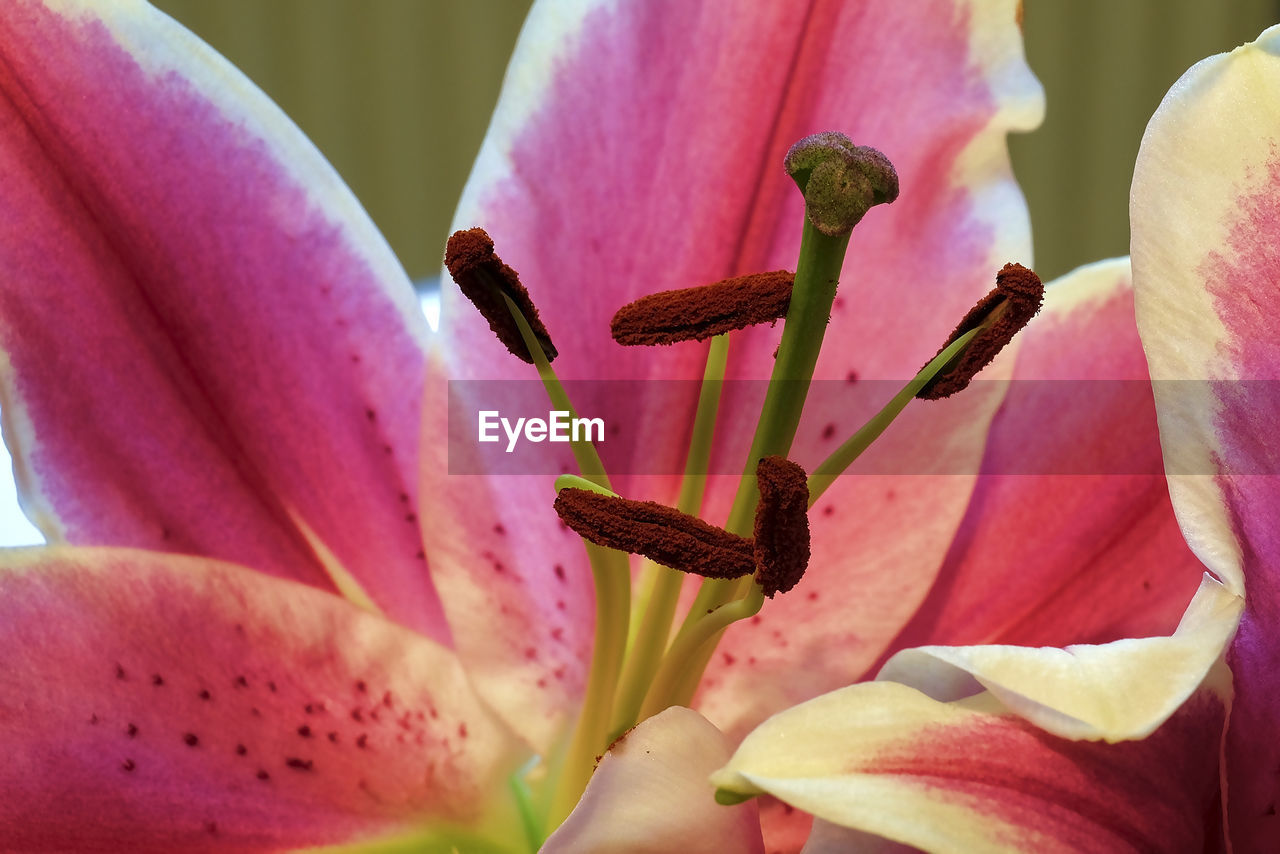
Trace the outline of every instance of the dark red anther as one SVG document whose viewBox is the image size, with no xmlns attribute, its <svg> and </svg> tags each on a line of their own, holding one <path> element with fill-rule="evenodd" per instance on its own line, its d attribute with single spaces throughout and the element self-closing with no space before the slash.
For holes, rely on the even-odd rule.
<svg viewBox="0 0 1280 854">
<path fill-rule="evenodd" d="M 754 528 L 754 550 L 757 567 L 755 577 L 765 595 L 771 598 L 777 593 L 790 591 L 803 575 L 810 557 L 810 533 L 807 514 L 809 497 L 806 474 L 801 466 L 782 457 L 772 456 L 761 459 L 757 467 L 758 488 L 760 493 Z"/>
<path fill-rule="evenodd" d="M 943 351 L 962 335 L 976 328 L 982 328 L 965 349 L 916 394 L 917 399 L 943 399 L 964 389 L 978 372 L 987 365 L 1038 312 L 1043 301 L 1044 289 L 1040 279 L 1033 271 L 1019 264 L 1009 263 L 996 275 L 996 287 L 968 312 L 938 352 Z"/>
<path fill-rule="evenodd" d="M 502 344 L 514 355 L 531 365 L 534 361 L 505 300 L 504 295 L 514 303 L 525 318 L 548 362 L 555 359 L 557 352 L 525 287 L 520 283 L 518 274 L 495 254 L 493 241 L 483 229 L 473 228 L 455 233 L 448 239 L 445 262 L 451 276 L 465 296 L 476 306 Z"/>
<path fill-rule="evenodd" d="M 626 345 L 661 345 L 690 340 L 705 340 L 716 335 L 762 323 L 771 323 L 787 315 L 795 274 L 782 270 L 736 277 L 705 286 L 659 292 L 641 298 L 618 310 L 611 321 L 611 334 L 618 343 Z"/>
<path fill-rule="evenodd" d="M 591 543 L 645 556 L 664 566 L 712 578 L 735 578 L 755 572 L 755 561 L 751 540 L 734 535 L 675 509 L 655 502 L 634 501 L 578 488 L 565 488 L 556 496 L 555 509 L 564 523 Z"/>
</svg>

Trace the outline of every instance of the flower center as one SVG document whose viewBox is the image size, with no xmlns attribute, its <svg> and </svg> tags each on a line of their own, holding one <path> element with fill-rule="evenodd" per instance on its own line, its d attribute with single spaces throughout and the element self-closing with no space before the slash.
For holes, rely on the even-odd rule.
<svg viewBox="0 0 1280 854">
<path fill-rule="evenodd" d="M 571 443 L 582 475 L 557 478 L 556 513 L 585 540 L 596 589 L 596 638 L 586 692 L 573 735 L 559 755 L 545 758 L 544 796 L 533 793 L 525 780 L 515 782 L 533 848 L 567 817 L 588 782 L 598 756 L 624 731 L 671 705 L 689 705 L 724 628 L 761 610 L 764 598 L 787 592 L 800 583 L 811 554 L 807 512 L 826 489 L 885 429 L 913 398 L 942 398 L 962 389 L 1038 310 L 1043 289 L 1032 271 L 1011 263 L 997 275 L 997 287 L 964 318 L 936 356 L 886 406 L 809 474 L 788 459 L 830 316 L 851 230 L 874 205 L 891 202 L 898 196 L 898 177 L 886 157 L 835 132 L 802 139 L 788 152 L 784 164 L 806 199 L 805 223 L 796 272 L 776 271 L 739 277 L 703 287 L 653 294 L 620 309 L 612 320 L 613 339 L 625 346 L 665 345 L 711 339 L 680 495 L 675 507 L 617 496 L 590 441 Z M 723 528 L 698 519 L 727 359 L 729 331 L 785 318 L 774 367 L 734 503 Z M 511 353 L 535 366 L 555 409 L 576 413 L 549 364 L 557 352 L 516 272 L 500 261 L 487 234 L 477 228 L 451 236 L 445 259 L 452 276 Z M 685 575 L 701 576 L 701 587 L 678 628 L 674 620 Z M 628 553 L 644 556 L 633 605 Z"/>
</svg>

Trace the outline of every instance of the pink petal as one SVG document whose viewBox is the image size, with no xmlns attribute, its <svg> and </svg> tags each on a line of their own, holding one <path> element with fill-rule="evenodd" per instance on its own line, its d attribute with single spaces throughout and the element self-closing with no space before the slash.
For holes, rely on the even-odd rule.
<svg viewBox="0 0 1280 854">
<path fill-rule="evenodd" d="M 1272 28 L 1248 45 L 1197 64 L 1173 88 L 1150 123 L 1137 163 L 1131 201 L 1134 275 L 1139 324 L 1157 387 L 1157 406 L 1174 501 L 1190 545 L 1224 582 L 1245 594 L 1246 608 L 1228 661 L 1237 679 L 1226 748 L 1228 825 L 1236 850 L 1264 850 L 1272 846 L 1280 800 L 1280 747 L 1272 736 L 1280 727 L 1280 646 L 1280 476 L 1274 427 L 1280 415 L 1280 340 L 1277 336 L 1280 217 L 1280 108 L 1280 29 Z"/>
<path fill-rule="evenodd" d="M 792 854 L 801 850 L 810 838 L 814 822 L 813 816 L 769 796 L 757 798 L 759 805 L 761 829 L 766 851 L 772 854 Z"/>
<path fill-rule="evenodd" d="M 674 706 L 640 724 L 616 742 L 602 758 L 577 808 L 541 849 L 546 854 L 596 854 L 665 854 L 676 851 L 686 854 L 764 854 L 755 803 L 728 807 L 717 804 L 707 776 L 730 758 L 729 740 L 696 711 Z"/>
<path fill-rule="evenodd" d="M 704 348 L 694 345 L 644 350 L 619 348 L 608 337 L 608 320 L 619 306 L 640 294 L 795 264 L 802 222 L 801 198 L 780 167 L 786 147 L 809 132 L 837 129 L 885 151 L 902 174 L 902 196 L 894 205 L 870 213 L 853 238 L 846 288 L 833 318 L 819 375 L 909 379 L 1006 261 L 1030 255 L 1025 210 L 1007 165 L 1006 132 L 1035 125 L 1041 110 L 1040 90 L 1023 63 L 1013 4 L 815 3 L 800 11 L 784 4 L 753 6 L 750 15 L 729 2 L 616 4 L 585 0 L 568 13 L 556 3 L 536 6 L 516 52 L 502 99 L 455 220 L 457 227 L 484 226 L 529 288 L 561 355 L 554 364 L 561 378 L 639 381 L 607 397 L 621 434 L 604 442 L 605 464 L 615 473 L 680 471 L 697 386 L 663 381 L 700 378 Z M 578 550 L 557 543 L 559 525 L 550 510 L 549 478 L 512 478 L 497 486 L 472 477 L 449 480 L 457 518 L 435 522 L 429 539 L 461 529 L 433 567 L 463 654 L 483 672 L 549 682 L 545 667 L 522 665 L 520 637 L 480 625 L 473 634 L 459 627 L 467 607 L 487 599 L 531 616 L 509 620 L 514 632 L 528 632 L 552 596 L 584 627 L 590 623 L 547 571 L 558 563 L 576 586 L 587 576 Z M 443 296 L 442 376 L 453 380 L 530 379 L 528 368 L 503 352 L 480 320 L 448 285 Z M 925 593 L 968 500 L 971 478 L 914 484 L 931 492 L 928 530 L 914 531 L 923 560 L 911 594 L 894 593 L 898 628 Z M 831 568 L 846 584 L 857 565 L 902 539 L 907 521 L 897 516 L 852 551 L 846 529 L 815 532 L 815 546 L 846 555 Z M 741 400 L 725 400 L 715 470 L 738 472 L 755 413 Z M 767 378 L 778 329 L 737 334 L 730 351 L 732 377 Z M 551 719 L 581 676 L 507 713 L 513 724 Z M 619 481 L 614 484 L 629 496 L 674 500 L 674 477 Z M 974 416 L 973 430 L 953 453 L 980 458 L 984 425 L 998 401 L 955 411 Z M 850 509 L 884 497 L 885 483 L 838 486 L 832 501 Z M 882 651 L 887 635 L 854 644 L 844 672 L 863 670 Z M 815 463 L 826 419 L 802 424 L 799 461 Z M 442 489 L 444 469 L 462 453 L 456 444 L 448 460 L 441 448 L 425 476 Z M 454 382 L 453 404 L 474 406 L 483 392 Z M 724 511 L 726 487 L 717 483 L 708 498 L 709 519 Z M 519 542 L 491 537 L 495 525 L 513 532 L 516 519 L 528 532 Z M 496 580 L 486 550 L 512 572 Z M 545 456 L 542 471 L 555 472 L 563 458 Z M 831 686 L 805 686 L 804 697 Z"/>
<path fill-rule="evenodd" d="M 936 703 L 904 686 L 871 682 L 828 694 L 772 718 L 749 736 L 726 767 L 713 774 L 713 782 L 732 791 L 770 793 L 816 816 L 815 835 L 830 837 L 824 822 L 858 830 L 933 852 L 1199 851 L 1211 847 L 1220 832 L 1217 768 L 1225 709 L 1215 694 L 1201 693 L 1148 739 L 1116 745 L 1067 741 L 1045 734 L 1020 719 L 999 713 L 984 694 L 956 703 Z"/>
<path fill-rule="evenodd" d="M 993 423 L 983 464 L 984 471 L 1004 473 L 982 477 L 934 589 L 892 646 L 894 650 L 928 644 L 1010 644 L 1052 646 L 1171 634 L 1198 586 L 1203 567 L 1184 542 L 1169 500 L 1146 364 L 1133 319 L 1133 299 L 1127 258 L 1084 267 L 1048 287 L 1045 307 L 1022 336 L 1012 388 Z"/>
<path fill-rule="evenodd" d="M 1239 624 L 1244 602 L 1240 598 L 1207 573 L 1176 629 L 1170 636 L 1119 640 L 1100 645 L 1074 644 L 1063 648 L 1002 645 L 921 647 L 904 650 L 891 657 L 875 678 L 910 685 L 939 700 L 961 699 L 985 688 L 1009 710 L 1046 731 L 1064 738 L 1118 741 L 1147 738 L 1196 693 L 1211 684 L 1225 699 L 1230 696 L 1229 678 L 1219 676 L 1222 659 Z"/>
<path fill-rule="evenodd" d="M 851 851 L 860 854 L 918 854 L 920 849 L 894 842 L 863 831 L 843 827 L 819 820 L 813 822 L 812 832 L 802 850 L 802 854 L 846 854 Z"/>
<path fill-rule="evenodd" d="M 915 402 L 870 453 L 908 467 L 905 474 L 855 474 L 836 481 L 810 513 L 813 556 L 797 588 L 766 602 L 760 614 L 730 627 L 712 659 L 694 705 L 735 739 L 774 712 L 874 674 L 875 666 L 930 591 L 963 516 L 980 465 L 987 428 L 1006 386 L 1002 383 L 982 383 L 954 401 Z M 911 474 L 921 470 L 946 474 Z"/>
<path fill-rule="evenodd" d="M 439 639 L 448 637 L 435 592 L 426 574 L 417 526 L 416 460 L 425 329 L 409 284 L 379 234 L 322 157 L 266 97 L 206 46 L 146 4 L 43 3 L 15 0 L 0 13 L 0 167 L 6 182 L 0 214 L 0 341 L 6 428 L 28 507 L 51 540 L 141 547 L 218 557 L 332 590 L 332 584 L 293 519 L 299 518 L 388 614 Z"/>
<path fill-rule="evenodd" d="M 500 789 L 512 741 L 475 696 L 451 651 L 323 592 L 219 562 L 130 550 L 53 547 L 7 552 L 0 573 L 0 645 L 5 649 L 1 706 L 0 823 L 7 848 L 26 851 L 113 850 L 139 851 L 272 850 L 368 837 L 427 819 L 465 824 L 480 817 L 489 793 Z"/>
</svg>

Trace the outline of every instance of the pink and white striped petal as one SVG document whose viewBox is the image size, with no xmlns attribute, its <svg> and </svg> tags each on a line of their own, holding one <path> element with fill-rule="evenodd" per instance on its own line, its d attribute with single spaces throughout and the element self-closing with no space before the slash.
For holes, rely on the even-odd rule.
<svg viewBox="0 0 1280 854">
<path fill-rule="evenodd" d="M 986 689 L 1011 711 L 1043 729 L 1063 738 L 1115 741 L 1144 738 L 1165 722 L 1187 699 L 1208 684 L 1228 699 L 1231 691 L 1215 671 L 1239 623 L 1244 601 L 1207 573 L 1175 632 L 1167 637 L 1124 639 L 1101 645 L 1076 644 L 1061 648 L 998 645 L 959 647 L 932 646 L 905 650 L 894 655 L 875 678 L 910 685 L 939 700 L 959 699 Z"/>
<path fill-rule="evenodd" d="M 563 379 L 639 381 L 615 398 L 618 417 L 605 420 L 630 433 L 602 445 L 603 460 L 615 473 L 680 472 L 696 395 L 701 375 L 704 345 L 622 349 L 609 339 L 608 322 L 617 307 L 643 294 L 767 269 L 794 268 L 802 225 L 802 200 L 780 166 L 787 147 L 807 133 L 837 129 L 886 152 L 903 178 L 900 200 L 870 213 L 851 242 L 848 278 L 833 316 L 818 376 L 908 380 L 1009 259 L 1029 260 L 1030 242 L 1025 207 L 1007 164 L 1006 135 L 1036 125 L 1043 109 L 1040 89 L 1024 63 L 1014 3 L 830 2 L 755 5 L 747 15 L 731 1 L 537 3 L 516 51 L 497 112 L 455 218 L 455 227 L 484 226 L 530 290 L 560 353 L 554 367 Z M 505 593 L 493 594 L 491 529 L 538 526 L 527 545 L 553 545 L 559 528 L 548 502 L 550 478 L 510 477 L 498 487 L 474 477 L 447 481 L 458 511 L 427 534 L 466 530 L 432 566 L 464 654 L 482 672 L 519 670 L 523 643 L 483 625 L 473 641 L 461 636 L 461 603 L 498 595 L 508 608 L 541 609 L 539 587 L 557 589 L 544 564 L 561 565 L 572 580 L 587 576 L 581 554 L 567 549 L 507 577 Z M 928 589 L 970 496 L 972 477 L 906 485 L 915 510 L 854 530 L 847 515 L 815 535 L 815 546 L 843 556 L 832 563 L 832 585 L 847 584 L 862 562 L 914 537 L 912 590 L 891 599 L 903 622 Z M 531 371 L 503 351 L 482 322 L 448 284 L 443 294 L 439 401 L 446 398 L 442 380 L 531 379 Z M 756 414 L 742 398 L 725 398 L 713 471 L 738 472 Z M 730 378 L 767 379 L 778 329 L 736 333 L 730 351 Z M 937 451 L 969 455 L 976 471 L 987 420 L 999 401 L 958 407 L 973 430 L 967 442 Z M 615 480 L 624 495 L 674 502 L 676 479 Z M 844 509 L 883 501 L 884 483 L 834 487 L 831 500 Z M 803 424 L 796 457 L 810 466 L 831 446 L 822 442 L 826 417 Z M 854 643 L 843 671 L 862 671 L 879 656 L 892 631 Z M 707 518 L 720 519 L 729 496 L 717 482 L 708 491 Z M 442 490 L 447 460 L 441 450 L 425 477 Z M 718 713 L 754 722 L 777 708 Z M 529 554 L 504 545 L 498 559 L 507 567 Z M 832 426 L 835 436 L 857 427 L 847 416 Z M 804 687 L 805 698 L 842 682 Z M 525 704 L 520 719 L 548 718 Z M 545 707 L 563 704 L 563 694 L 546 696 Z M 550 680 L 535 668 L 526 681 Z M 794 667 L 768 675 L 786 680 Z"/>
<path fill-rule="evenodd" d="M 1128 258 L 1088 265 L 1048 285 L 1044 309 L 1021 335 L 1012 387 L 992 425 L 977 489 L 933 590 L 893 645 L 892 650 L 931 644 L 961 645 L 1003 643 L 1033 646 L 1056 646 L 1171 634 L 1198 586 L 1204 568 L 1183 541 L 1169 500 L 1148 373 L 1134 321 Z"/>
<path fill-rule="evenodd" d="M 729 760 L 732 751 L 726 737 L 696 711 L 673 706 L 638 725 L 613 744 L 602 759 L 576 809 L 540 850 L 546 854 L 665 854 L 674 850 L 691 854 L 764 854 L 757 809 L 753 802 L 729 807 L 718 805 L 706 777 Z"/>
<path fill-rule="evenodd" d="M 711 778 L 718 787 L 745 794 L 766 792 L 815 815 L 815 833 L 821 844 L 865 842 L 864 832 L 937 854 L 969 852 L 1060 852 L 1137 850 L 1173 853 L 1205 849 L 1209 835 L 1218 832 L 1218 753 L 1225 717 L 1223 702 L 1214 693 L 1199 694 L 1147 740 L 1119 745 L 1064 741 L 1004 712 L 989 694 L 941 704 L 907 687 L 889 683 L 866 683 L 828 694 L 773 717 L 747 737 L 728 764 Z M 851 840 L 824 824 L 860 831 Z M 826 850 L 901 850 L 876 846 Z"/>
<path fill-rule="evenodd" d="M 198 39 L 140 0 L 106 4 L 73 0 L 13 0 L 0 11 L 0 165 L 6 184 L 0 204 L 0 379 L 6 430 L 28 511 L 52 542 L 133 546 L 221 558 L 328 589 L 335 585 L 316 553 L 328 550 L 386 614 L 444 641 L 448 632 L 422 556 L 418 529 L 417 454 L 426 329 L 407 278 L 355 199 L 300 131 L 252 84 Z"/>
<path fill-rule="evenodd" d="M 0 558 L 0 671 L 6 688 L 0 700 L 1 820 L 6 847 L 26 851 L 271 851 L 375 836 L 432 821 L 464 826 L 485 819 L 512 763 L 514 741 L 474 694 L 452 651 L 322 591 L 217 561 L 132 550 L 64 547 L 6 551 Z"/>
<path fill-rule="evenodd" d="M 1246 595 L 1246 608 L 1228 660 L 1237 684 L 1226 748 L 1229 829 L 1237 851 L 1265 848 L 1274 840 L 1275 813 L 1280 806 L 1280 747 L 1272 736 L 1280 725 L 1280 651 L 1274 639 L 1280 634 L 1280 451 L 1274 427 L 1280 416 L 1280 300 L 1276 288 L 1280 264 L 1280 28 L 1270 28 L 1252 43 L 1197 64 L 1172 88 L 1149 125 L 1137 161 L 1131 199 L 1132 248 L 1139 327 L 1157 386 L 1157 406 L 1174 503 L 1190 546 L 1229 587 Z"/>
</svg>

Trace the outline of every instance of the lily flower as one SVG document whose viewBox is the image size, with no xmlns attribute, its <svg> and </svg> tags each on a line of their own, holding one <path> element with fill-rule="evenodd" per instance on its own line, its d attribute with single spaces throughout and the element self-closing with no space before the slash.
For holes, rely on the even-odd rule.
<svg viewBox="0 0 1280 854">
<path fill-rule="evenodd" d="M 898 648 L 924 643 L 1104 641 L 1170 631 L 1200 574 L 1151 475 L 1110 481 L 1073 493 L 1070 518 L 1046 508 L 1042 482 L 979 481 L 975 473 L 1017 430 L 1046 428 L 1032 400 L 1018 407 L 991 389 L 909 409 L 875 449 L 927 474 L 844 478 L 832 483 L 811 516 L 813 560 L 801 584 L 726 632 L 689 708 L 637 709 L 620 720 L 647 719 L 604 755 L 594 776 L 563 758 L 594 708 L 592 662 L 627 639 L 595 604 L 628 588 L 593 589 L 587 556 L 552 511 L 550 477 L 451 476 L 444 401 L 463 381 L 529 377 L 448 290 L 440 337 L 428 333 L 402 269 L 339 178 L 271 102 L 208 47 L 142 2 L 14 2 L 0 9 L 0 162 L 5 178 L 0 227 L 3 424 L 27 511 L 53 545 L 5 553 L 0 564 L 1 730 L 0 829 L 12 850 L 274 850 L 385 838 L 433 850 L 557 850 L 757 850 L 798 846 L 797 814 L 778 804 L 716 805 L 707 779 L 748 731 L 774 713 L 864 678 Z M 801 14 L 780 5 L 751 16 L 714 4 L 539 3 L 522 34 L 497 113 L 458 212 L 459 226 L 484 225 L 529 286 L 557 345 L 563 379 L 698 380 L 706 347 L 621 352 L 607 337 L 608 316 L 633 297 L 794 263 L 805 211 L 778 164 L 791 142 L 835 127 L 887 153 L 903 179 L 900 199 L 859 226 L 815 377 L 843 383 L 910 377 L 1004 262 L 1030 256 L 1025 210 L 1008 168 L 1004 135 L 1038 122 L 1042 97 L 1024 64 L 1011 2 L 821 4 Z M 1176 726 L 1234 601 L 1206 582 L 1177 634 L 1138 644 L 1137 668 L 1187 659 L 1180 678 L 1119 722 L 1046 701 L 1016 676 L 977 677 L 1003 705 L 952 707 L 1011 732 L 1008 753 L 1043 759 L 1047 732 L 1126 737 L 1153 728 L 1144 751 Z M 1114 274 L 1105 284 L 1065 285 L 1050 299 L 1048 331 L 983 376 L 1041 376 L 1082 329 L 1116 329 L 1084 376 L 1135 373 L 1137 352 L 1122 320 L 1129 296 Z M 677 384 L 647 381 L 631 404 L 651 473 L 677 470 L 699 397 Z M 859 425 L 844 406 L 810 407 L 798 427 L 794 456 L 811 466 Z M 767 377 L 779 329 L 736 332 L 725 378 Z M 710 468 L 746 458 L 751 402 L 725 396 Z M 1005 663 L 929 646 L 913 669 L 960 691 L 954 670 Z M 1040 789 L 1064 816 L 1079 813 L 1081 787 L 1053 788 L 1085 766 L 1065 750 Z M 637 475 L 615 483 L 620 491 L 672 503 L 678 479 Z M 1031 547 L 990 526 L 1018 509 L 1041 536 Z M 712 477 L 700 514 L 723 519 L 734 485 Z M 949 760 L 963 745 L 919 744 L 902 761 Z M 1153 453 L 1144 413 L 1125 411 L 1137 453 Z M 1080 523 L 1112 535 L 1099 555 L 1081 555 Z M 1093 447 L 1102 420 L 1080 422 L 1065 449 Z M 1219 692 L 1201 689 L 1187 714 L 1222 715 Z M 1163 577 L 1117 577 L 1128 566 L 1160 565 Z M 1118 533 L 1106 526 L 1123 507 L 1135 522 Z M 1118 594 L 1096 609 L 1090 581 Z M 1199 795 L 1171 792 L 1170 810 Z"/>
</svg>

